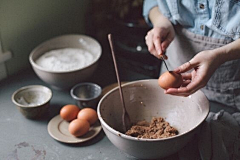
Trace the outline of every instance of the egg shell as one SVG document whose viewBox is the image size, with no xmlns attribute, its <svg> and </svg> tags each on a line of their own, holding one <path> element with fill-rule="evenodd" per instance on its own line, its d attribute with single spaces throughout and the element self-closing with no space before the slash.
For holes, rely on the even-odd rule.
<svg viewBox="0 0 240 160">
<path fill-rule="evenodd" d="M 68 128 L 69 132 L 73 135 L 77 137 L 81 136 L 85 134 L 89 131 L 90 127 L 90 125 L 88 121 L 83 119 L 76 119 L 72 121 L 71 121 Z"/>
<path fill-rule="evenodd" d="M 98 119 L 97 113 L 94 109 L 90 108 L 83 108 L 78 114 L 77 118 L 79 119 L 83 119 L 88 121 L 90 124 L 91 125 L 95 123 Z"/>
<path fill-rule="evenodd" d="M 168 71 L 164 73 L 159 77 L 158 82 L 159 86 L 164 89 L 173 88 L 178 88 L 182 85 L 183 81 L 181 74 L 176 73 L 172 71 Z"/>
<path fill-rule="evenodd" d="M 60 115 L 62 118 L 63 119 L 67 121 L 73 121 L 71 120 L 76 119 L 78 114 L 80 110 L 80 108 L 75 105 L 69 104 L 70 105 L 66 105 L 62 107 L 60 111 Z"/>
</svg>

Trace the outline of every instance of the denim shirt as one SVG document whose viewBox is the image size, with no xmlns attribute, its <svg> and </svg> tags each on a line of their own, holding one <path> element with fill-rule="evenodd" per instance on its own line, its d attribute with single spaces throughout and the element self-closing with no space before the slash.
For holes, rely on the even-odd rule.
<svg viewBox="0 0 240 160">
<path fill-rule="evenodd" d="M 171 21 L 174 25 L 179 24 L 191 32 L 196 34 L 210 37 L 214 38 L 230 40 L 235 40 L 240 38 L 240 0 L 145 0 L 143 8 L 143 15 L 147 23 L 151 26 L 153 26 L 149 20 L 148 16 L 149 12 L 153 7 L 158 6 L 161 13 Z"/>
</svg>

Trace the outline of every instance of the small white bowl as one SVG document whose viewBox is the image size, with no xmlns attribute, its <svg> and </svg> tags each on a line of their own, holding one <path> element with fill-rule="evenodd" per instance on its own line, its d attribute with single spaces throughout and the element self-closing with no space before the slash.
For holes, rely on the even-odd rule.
<svg viewBox="0 0 240 160">
<path fill-rule="evenodd" d="M 50 101 L 52 97 L 52 91 L 48 88 L 44 86 L 38 85 L 29 85 L 31 86 L 26 86 L 19 89 L 14 92 L 12 96 L 12 101 L 17 107 L 22 114 L 27 118 L 32 119 L 37 118 L 41 116 L 48 110 Z"/>
<path fill-rule="evenodd" d="M 84 81 L 91 77 L 96 69 L 97 69 L 99 58 L 101 57 L 102 51 L 101 45 L 94 39 L 88 36 L 84 35 L 63 35 L 51 39 L 44 42 L 38 46 L 31 52 L 29 56 L 29 60 L 33 68 L 33 69 L 40 79 L 49 84 L 52 88 L 60 90 L 65 89 L 69 89 L 76 84 Z M 46 52 L 58 49 L 63 49 L 65 48 L 70 48 L 81 49 L 90 53 L 95 57 L 93 61 L 84 67 L 77 69 L 66 71 L 55 71 L 41 67 L 36 62 L 36 60 Z"/>
</svg>

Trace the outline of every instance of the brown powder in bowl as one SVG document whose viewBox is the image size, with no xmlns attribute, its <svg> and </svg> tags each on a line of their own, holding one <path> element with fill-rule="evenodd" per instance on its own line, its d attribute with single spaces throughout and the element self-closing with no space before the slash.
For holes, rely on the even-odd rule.
<svg viewBox="0 0 240 160">
<path fill-rule="evenodd" d="M 178 130 L 173 127 L 161 117 L 157 118 L 153 117 L 151 121 L 151 123 L 149 123 L 145 121 L 141 121 L 131 127 L 125 134 L 130 136 L 139 138 L 156 139 L 165 138 L 174 136 L 178 134 Z"/>
</svg>

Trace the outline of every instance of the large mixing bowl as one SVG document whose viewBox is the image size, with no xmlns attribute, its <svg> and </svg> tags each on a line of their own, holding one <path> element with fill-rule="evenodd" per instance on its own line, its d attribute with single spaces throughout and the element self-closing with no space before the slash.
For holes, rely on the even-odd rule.
<svg viewBox="0 0 240 160">
<path fill-rule="evenodd" d="M 93 75 L 93 74 L 97 67 L 99 59 L 102 53 L 102 49 L 99 43 L 94 39 L 88 36 L 84 35 L 63 35 L 51 39 L 44 42 L 38 46 L 30 53 L 29 60 L 35 72 L 41 80 L 42 80 L 51 86 L 52 88 L 57 89 L 69 89 L 76 84 L 80 82 L 82 82 L 86 80 Z M 81 49 L 90 53 L 95 57 L 93 61 L 90 62 L 87 66 L 77 69 L 66 71 L 52 71 L 54 70 L 44 68 L 40 66 L 36 63 L 36 60 L 46 52 L 58 49 L 63 49 L 66 48 L 72 48 Z"/>
<path fill-rule="evenodd" d="M 122 133 L 122 122 L 121 118 L 122 114 L 122 110 L 118 87 L 111 90 L 100 100 L 97 111 L 101 124 L 106 135 L 115 146 L 124 152 L 135 157 L 143 159 L 157 159 L 165 157 L 175 153 L 187 144 L 191 140 L 198 129 L 209 113 L 209 102 L 205 96 L 200 90 L 190 96 L 186 97 L 173 96 L 164 94 L 164 91 L 158 86 L 157 79 L 152 79 L 150 80 L 141 80 L 127 83 L 123 85 L 123 93 L 127 111 L 128 112 L 133 123 L 144 120 L 149 121 L 154 117 L 162 117 L 180 132 L 178 135 L 173 137 L 160 139 L 142 139 L 129 136 Z"/>
</svg>

